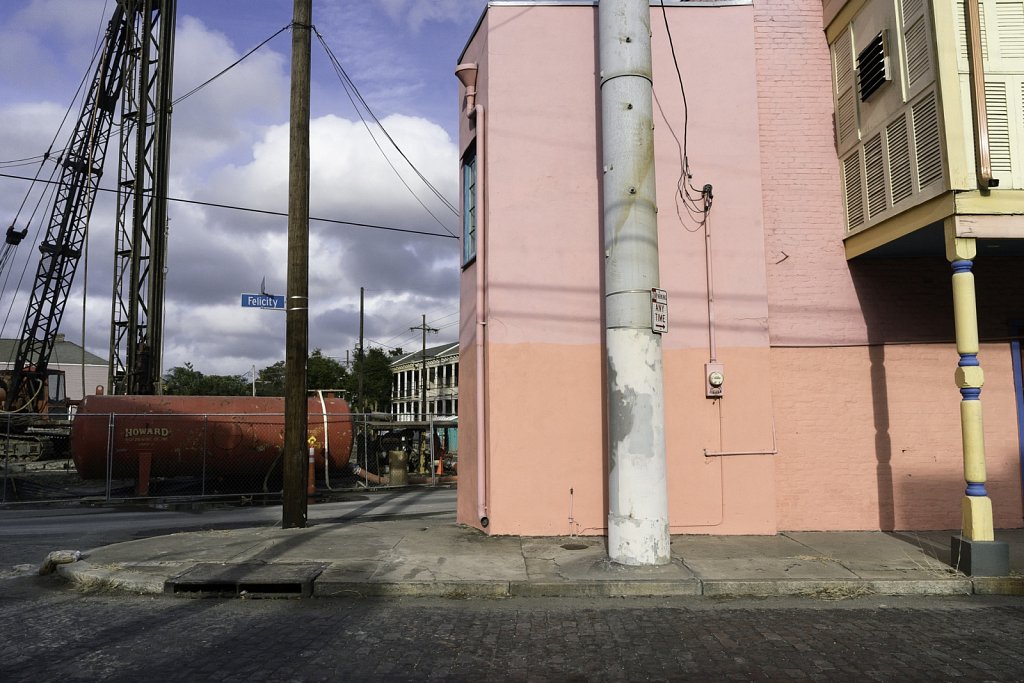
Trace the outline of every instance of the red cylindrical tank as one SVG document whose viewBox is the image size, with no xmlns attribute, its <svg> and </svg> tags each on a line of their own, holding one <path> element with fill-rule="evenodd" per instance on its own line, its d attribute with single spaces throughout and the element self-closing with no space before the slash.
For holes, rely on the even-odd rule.
<svg viewBox="0 0 1024 683">
<path fill-rule="evenodd" d="M 96 396 L 83 399 L 72 422 L 71 451 L 78 473 L 85 479 L 122 478 L 133 478 L 138 475 L 140 462 L 148 460 L 150 475 L 156 477 L 185 476 L 262 476 L 277 463 L 284 446 L 284 399 L 279 397 Z M 317 467 L 323 467 L 325 452 L 333 468 L 348 463 L 353 443 L 352 417 L 347 402 L 337 398 L 325 398 L 323 407 L 319 399 L 309 399 L 307 445 L 303 450 L 304 462 L 309 446 L 315 449 Z"/>
</svg>

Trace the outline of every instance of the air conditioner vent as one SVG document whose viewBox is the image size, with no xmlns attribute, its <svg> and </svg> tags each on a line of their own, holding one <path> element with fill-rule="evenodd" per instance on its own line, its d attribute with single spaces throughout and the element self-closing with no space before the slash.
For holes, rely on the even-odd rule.
<svg viewBox="0 0 1024 683">
<path fill-rule="evenodd" d="M 882 31 L 876 35 L 858 55 L 857 61 L 858 77 L 861 101 L 866 101 L 875 92 L 891 79 L 889 68 L 886 45 L 886 32 Z"/>
</svg>

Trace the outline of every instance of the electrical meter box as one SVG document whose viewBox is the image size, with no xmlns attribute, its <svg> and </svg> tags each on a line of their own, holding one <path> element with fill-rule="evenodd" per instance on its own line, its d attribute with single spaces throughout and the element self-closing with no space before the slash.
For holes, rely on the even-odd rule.
<svg viewBox="0 0 1024 683">
<path fill-rule="evenodd" d="M 706 398 L 720 398 L 723 396 L 724 374 L 724 366 L 720 363 L 706 363 L 705 367 Z"/>
</svg>

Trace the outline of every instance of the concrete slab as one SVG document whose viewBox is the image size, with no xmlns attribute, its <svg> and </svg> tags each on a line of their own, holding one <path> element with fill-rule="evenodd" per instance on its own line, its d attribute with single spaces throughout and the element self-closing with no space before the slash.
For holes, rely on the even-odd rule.
<svg viewBox="0 0 1024 683">
<path fill-rule="evenodd" d="M 686 566 L 692 570 L 696 577 L 702 580 L 715 579 L 754 581 L 776 580 L 783 581 L 800 579 L 805 580 L 851 580 L 859 578 L 856 574 L 832 559 L 821 556 L 803 556 L 786 558 L 736 557 L 724 559 L 691 559 L 686 561 Z"/>
<path fill-rule="evenodd" d="M 771 536 L 701 536 L 695 535 L 673 536 L 671 540 L 672 553 L 681 557 L 688 566 L 691 560 L 715 560 L 742 557 L 774 558 L 781 559 L 811 554 L 805 546 L 782 534 Z"/>
</svg>

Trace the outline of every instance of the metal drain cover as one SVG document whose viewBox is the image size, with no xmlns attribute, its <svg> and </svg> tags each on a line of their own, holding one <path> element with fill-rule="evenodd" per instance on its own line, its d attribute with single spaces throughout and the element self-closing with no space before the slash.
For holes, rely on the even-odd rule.
<svg viewBox="0 0 1024 683">
<path fill-rule="evenodd" d="M 233 564 L 211 563 L 200 563 L 181 574 L 166 581 L 164 587 L 164 592 L 169 594 L 223 597 L 232 596 L 241 596 L 257 598 L 286 597 L 311 597 L 313 593 L 313 582 L 326 567 L 325 563 L 268 564 L 252 563 Z"/>
</svg>

